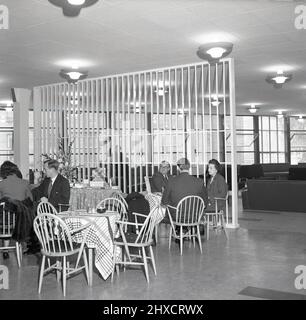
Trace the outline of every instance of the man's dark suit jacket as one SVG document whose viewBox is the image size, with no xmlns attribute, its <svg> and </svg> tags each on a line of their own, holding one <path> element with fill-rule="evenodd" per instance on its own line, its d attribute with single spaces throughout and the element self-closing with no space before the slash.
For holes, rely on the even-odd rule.
<svg viewBox="0 0 306 320">
<path fill-rule="evenodd" d="M 69 206 L 70 194 L 70 186 L 69 182 L 66 178 L 59 174 L 55 180 L 49 197 L 48 196 L 48 189 L 51 178 L 45 178 L 39 186 L 32 191 L 35 196 L 35 199 L 39 200 L 40 198 L 44 197 L 48 198 L 48 201 L 54 206 L 57 211 L 61 211 L 68 210 Z M 60 204 L 62 205 L 60 209 Z M 67 206 L 62 206 L 65 205 Z"/>
<path fill-rule="evenodd" d="M 156 172 L 152 177 L 151 184 L 151 192 L 162 192 L 162 188 L 164 188 L 165 190 L 166 185 L 168 182 L 168 180 L 173 176 L 168 175 L 168 179 L 165 178 L 160 172 Z"/>
<path fill-rule="evenodd" d="M 187 196 L 195 195 L 200 197 L 204 200 L 205 206 L 208 204 L 208 196 L 206 188 L 202 179 L 194 177 L 190 175 L 186 172 L 182 172 L 182 173 L 175 177 L 169 180 L 166 186 L 165 190 L 163 194 L 161 203 L 164 205 L 170 205 L 176 207 L 181 199 Z"/>
</svg>

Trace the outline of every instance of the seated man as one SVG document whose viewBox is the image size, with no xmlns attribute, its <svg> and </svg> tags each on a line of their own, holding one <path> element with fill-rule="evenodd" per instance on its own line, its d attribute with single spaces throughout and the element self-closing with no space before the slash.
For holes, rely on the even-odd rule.
<svg viewBox="0 0 306 320">
<path fill-rule="evenodd" d="M 154 174 L 152 178 L 151 185 L 151 191 L 154 192 L 158 192 L 162 193 L 163 192 L 168 181 L 171 176 L 170 174 L 169 176 L 170 168 L 170 164 L 166 161 L 162 161 L 159 167 L 159 171 L 155 173 Z"/>
<path fill-rule="evenodd" d="M 68 180 L 59 173 L 59 162 L 56 160 L 49 160 L 44 163 L 46 173 L 46 177 L 43 181 L 37 188 L 32 191 L 40 201 L 46 202 L 50 202 L 54 206 L 57 211 L 63 211 L 68 210 L 69 206 L 70 194 L 70 185 Z"/>
<path fill-rule="evenodd" d="M 168 184 L 167 184 L 161 200 L 162 205 L 170 205 L 176 208 L 180 200 L 187 196 L 196 195 L 194 196 L 199 196 L 204 200 L 205 206 L 208 204 L 208 196 L 206 188 L 202 179 L 194 177 L 190 174 L 189 176 L 190 164 L 187 158 L 182 158 L 177 163 L 179 175 L 169 180 Z M 175 219 L 175 211 L 170 209 L 170 213 L 173 219 Z"/>
</svg>

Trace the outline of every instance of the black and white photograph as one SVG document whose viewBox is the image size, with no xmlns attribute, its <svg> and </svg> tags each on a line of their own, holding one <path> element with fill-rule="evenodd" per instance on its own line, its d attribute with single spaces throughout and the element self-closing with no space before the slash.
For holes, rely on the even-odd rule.
<svg viewBox="0 0 306 320">
<path fill-rule="evenodd" d="M 98 319 L 102 317 L 173 316 L 195 315 L 211 319 L 237 312 L 240 305 L 252 303 L 253 312 L 259 312 L 261 302 L 275 300 L 306 300 L 306 1 L 290 0 L 0 0 L 0 310 L 30 310 L 48 303 L 40 312 L 40 319 L 59 304 L 67 307 L 70 300 L 79 301 L 70 307 L 77 316 L 78 309 L 87 318 Z M 226 300 L 239 300 L 239 305 L 229 304 Z"/>
</svg>

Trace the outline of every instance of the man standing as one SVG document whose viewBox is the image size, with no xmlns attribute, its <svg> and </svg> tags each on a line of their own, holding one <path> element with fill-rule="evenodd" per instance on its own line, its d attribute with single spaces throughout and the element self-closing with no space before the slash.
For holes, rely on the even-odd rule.
<svg viewBox="0 0 306 320">
<path fill-rule="evenodd" d="M 193 196 L 191 195 L 200 196 L 204 201 L 206 207 L 208 203 L 208 199 L 207 190 L 202 179 L 197 178 L 189 174 L 190 166 L 188 159 L 182 158 L 177 162 L 178 169 L 180 174 L 177 176 L 169 180 L 168 184 L 167 184 L 161 200 L 162 205 L 170 205 L 176 208 L 180 200 L 187 196 Z M 175 211 L 170 209 L 170 213 L 173 219 L 175 219 Z"/>
<path fill-rule="evenodd" d="M 154 192 L 158 192 L 162 193 L 165 188 L 168 181 L 171 176 L 169 175 L 170 169 L 170 164 L 166 161 L 162 161 L 159 167 L 159 171 L 155 173 L 154 174 L 152 178 L 151 185 L 151 191 Z"/>
<path fill-rule="evenodd" d="M 45 202 L 49 202 L 54 206 L 57 211 L 63 211 L 68 210 L 69 206 L 70 194 L 70 185 L 68 180 L 60 174 L 58 170 L 59 168 L 59 162 L 56 160 L 50 160 L 44 163 L 47 178 L 44 179 L 40 186 L 35 189 L 34 193 L 39 197 L 40 201 Z"/>
</svg>

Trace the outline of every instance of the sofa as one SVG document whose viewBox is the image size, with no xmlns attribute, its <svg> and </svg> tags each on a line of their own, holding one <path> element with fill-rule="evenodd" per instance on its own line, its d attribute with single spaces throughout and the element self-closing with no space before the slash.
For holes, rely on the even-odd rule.
<svg viewBox="0 0 306 320">
<path fill-rule="evenodd" d="M 243 206 L 244 210 L 252 210 L 275 211 L 300 212 L 306 212 L 306 181 L 282 180 L 248 180 L 246 189 L 243 193 Z"/>
</svg>

